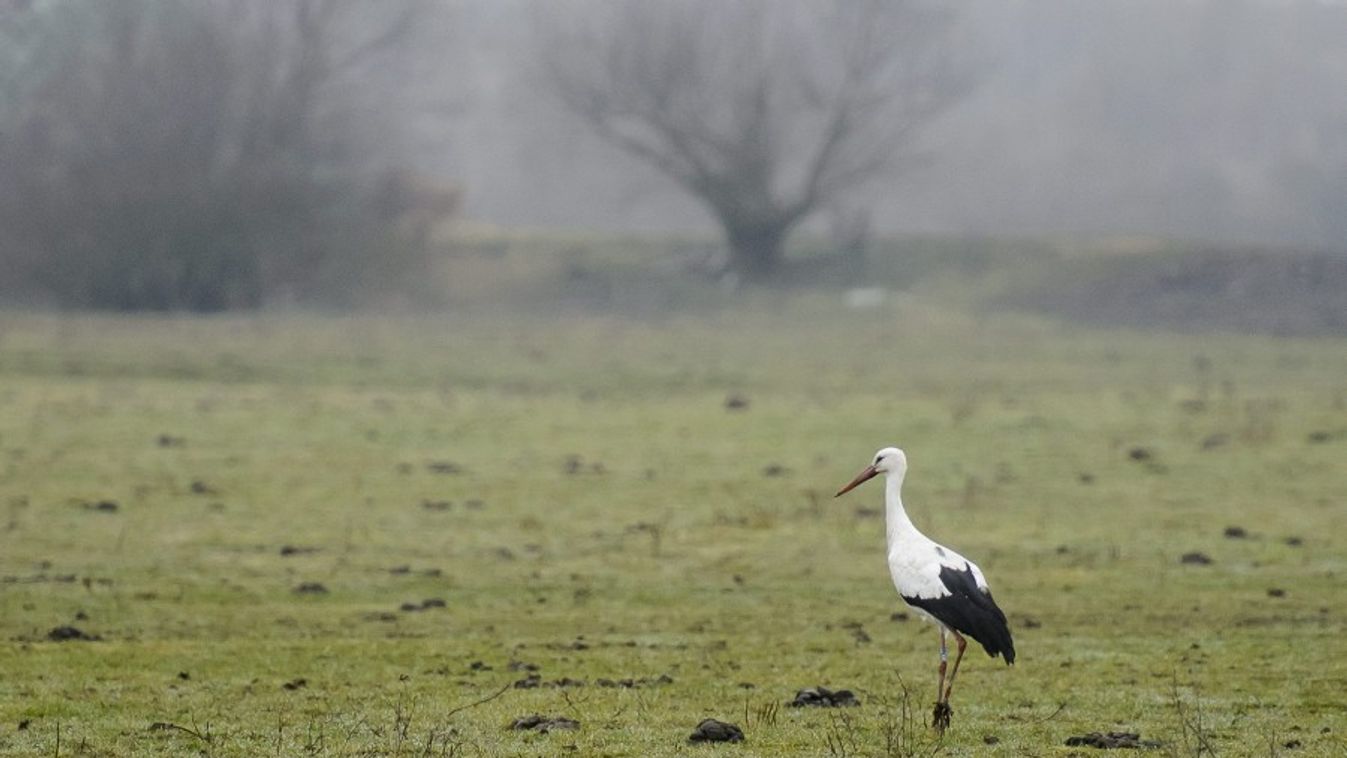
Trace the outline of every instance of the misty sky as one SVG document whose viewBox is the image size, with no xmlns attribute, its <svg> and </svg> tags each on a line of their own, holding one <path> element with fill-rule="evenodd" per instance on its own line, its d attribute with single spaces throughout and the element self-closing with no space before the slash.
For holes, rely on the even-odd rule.
<svg viewBox="0 0 1347 758">
<path fill-rule="evenodd" d="M 976 0 L 969 2 L 954 53 L 974 61 L 981 72 L 979 87 L 927 134 L 921 163 L 850 201 L 870 207 L 876 226 L 885 231 L 1024 234 L 1062 232 L 1146 234 L 1343 247 L 1347 178 L 1347 5 L 1307 0 Z M 651 169 L 594 139 L 541 90 L 530 57 L 530 0 L 474 0 L 461 4 L 459 64 L 467 79 L 454 87 L 462 114 L 452 122 L 449 143 L 427 157 L 427 167 L 456 177 L 468 190 L 468 214 L 475 220 L 505 225 L 668 230 L 713 229 L 706 212 Z"/>
</svg>

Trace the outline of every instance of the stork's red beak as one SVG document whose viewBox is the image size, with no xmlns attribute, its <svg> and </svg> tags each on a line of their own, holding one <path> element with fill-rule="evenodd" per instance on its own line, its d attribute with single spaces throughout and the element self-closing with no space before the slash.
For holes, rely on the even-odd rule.
<svg viewBox="0 0 1347 758">
<path fill-rule="evenodd" d="M 873 477 L 879 473 L 874 465 L 870 465 L 861 471 L 855 478 L 836 493 L 835 497 L 839 497 L 853 489 Z"/>
</svg>

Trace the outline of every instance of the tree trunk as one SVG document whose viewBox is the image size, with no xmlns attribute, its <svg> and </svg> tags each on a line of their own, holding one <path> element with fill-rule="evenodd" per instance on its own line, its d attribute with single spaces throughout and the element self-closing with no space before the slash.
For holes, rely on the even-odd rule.
<svg viewBox="0 0 1347 758">
<path fill-rule="evenodd" d="M 730 249 L 730 268 L 748 281 L 764 281 L 777 273 L 784 256 L 784 242 L 791 224 L 780 221 L 746 223 L 723 219 L 722 223 Z"/>
</svg>

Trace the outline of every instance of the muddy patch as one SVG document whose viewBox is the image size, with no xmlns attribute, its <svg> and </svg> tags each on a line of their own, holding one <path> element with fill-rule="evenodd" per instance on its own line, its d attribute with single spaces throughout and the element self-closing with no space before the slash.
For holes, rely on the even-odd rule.
<svg viewBox="0 0 1347 758">
<path fill-rule="evenodd" d="M 743 731 L 736 725 L 714 719 L 706 719 L 700 722 L 688 738 L 688 742 L 741 742 L 745 739 Z"/>
<path fill-rule="evenodd" d="M 401 612 L 418 612 L 433 609 L 446 607 L 446 602 L 438 598 L 429 598 L 418 603 L 414 602 L 406 602 L 400 605 Z"/>
<path fill-rule="evenodd" d="M 322 583 L 316 582 L 306 582 L 298 585 L 293 589 L 296 594 L 309 595 L 319 595 L 328 594 L 329 590 Z"/>
<path fill-rule="evenodd" d="M 408 576 L 414 573 L 419 576 L 429 578 L 437 578 L 443 576 L 443 571 L 438 568 L 426 568 L 413 571 L 412 565 L 405 564 L 394 566 L 387 569 L 388 573 L 394 576 Z"/>
<path fill-rule="evenodd" d="M 550 681 L 544 681 L 539 673 L 531 672 L 521 679 L 515 681 L 512 686 L 517 689 L 554 688 L 561 689 L 586 687 L 586 681 L 577 679 L 566 676 Z"/>
<path fill-rule="evenodd" d="M 675 680 L 667 674 L 663 674 L 656 678 L 642 677 L 636 678 L 630 677 L 619 679 L 600 678 L 595 680 L 594 684 L 598 687 L 632 689 L 655 685 L 671 684 Z"/>
<path fill-rule="evenodd" d="M 0 584 L 53 583 L 67 584 L 76 582 L 79 578 L 77 574 L 59 574 L 51 575 L 44 573 L 18 576 L 12 575 L 7 575 L 0 578 Z"/>
<path fill-rule="evenodd" d="M 861 705 L 859 701 L 851 690 L 843 689 L 834 691 L 824 687 L 819 686 L 799 690 L 792 701 L 786 703 L 790 707 L 852 707 Z"/>
<path fill-rule="evenodd" d="M 855 643 L 859 645 L 871 643 L 872 639 L 861 623 L 857 621 L 846 621 L 839 624 L 840 628 L 850 633 Z M 824 628 L 831 628 L 830 624 Z"/>
<path fill-rule="evenodd" d="M 104 499 L 93 502 L 88 502 L 82 503 L 82 507 L 86 510 L 95 512 L 108 513 L 117 513 L 120 509 L 119 503 L 113 500 L 108 499 Z"/>
<path fill-rule="evenodd" d="M 563 464 L 563 471 L 569 475 L 576 475 L 588 473 L 597 474 L 604 474 L 607 470 L 605 465 L 601 461 L 586 462 L 584 458 L 577 454 L 570 454 L 566 458 Z"/>
<path fill-rule="evenodd" d="M 517 731 L 532 731 L 545 734 L 557 730 L 574 730 L 580 728 L 580 722 L 566 717 L 548 717 L 536 714 L 516 718 L 508 728 Z"/>
<path fill-rule="evenodd" d="M 1162 743 L 1155 740 L 1141 740 L 1140 733 L 1121 732 L 1092 732 L 1087 734 L 1069 737 L 1065 742 L 1065 746 L 1078 747 L 1092 747 L 1100 749 L 1150 749 L 1162 747 Z"/>
<path fill-rule="evenodd" d="M 69 641 L 97 641 L 102 640 L 100 636 L 88 633 L 76 627 L 68 625 L 64 625 L 53 628 L 46 634 L 47 640 L 60 642 Z"/>
</svg>

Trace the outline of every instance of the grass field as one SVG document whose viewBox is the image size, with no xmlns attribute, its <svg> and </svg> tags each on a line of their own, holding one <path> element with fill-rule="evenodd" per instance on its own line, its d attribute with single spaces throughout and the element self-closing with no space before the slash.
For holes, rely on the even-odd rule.
<svg viewBox="0 0 1347 758">
<path fill-rule="evenodd" d="M 974 316 L 905 298 L 850 311 L 833 295 L 797 293 L 786 299 L 755 297 L 696 316 L 332 317 L 283 315 L 204 319 L 9 315 L 0 320 L 0 755 L 30 755 L 885 756 L 890 755 L 1093 755 L 1063 741 L 1086 732 L 1124 730 L 1164 742 L 1160 755 L 1347 755 L 1347 520 L 1347 340 L 1112 333 L 1002 315 Z M 903 619 L 883 561 L 882 488 L 873 483 L 837 501 L 830 494 L 890 442 L 909 451 L 908 506 L 918 526 L 980 562 L 1010 618 L 1020 657 L 1012 669 L 971 649 L 953 696 L 954 726 L 938 741 L 924 725 L 934 695 L 937 632 Z M 849 709 L 783 708 L 800 687 L 852 688 L 863 704 Z M 706 716 L 738 723 L 748 736 L 740 745 L 687 745 L 686 736 Z M 580 729 L 543 734 L 508 730 L 512 719 L 533 713 L 578 719 Z M 49 640 L 64 625 L 100 639 Z M 1209 556 L 1210 564 L 1181 563 L 1190 551 Z M 535 674 L 541 687 L 511 687 Z"/>
</svg>

